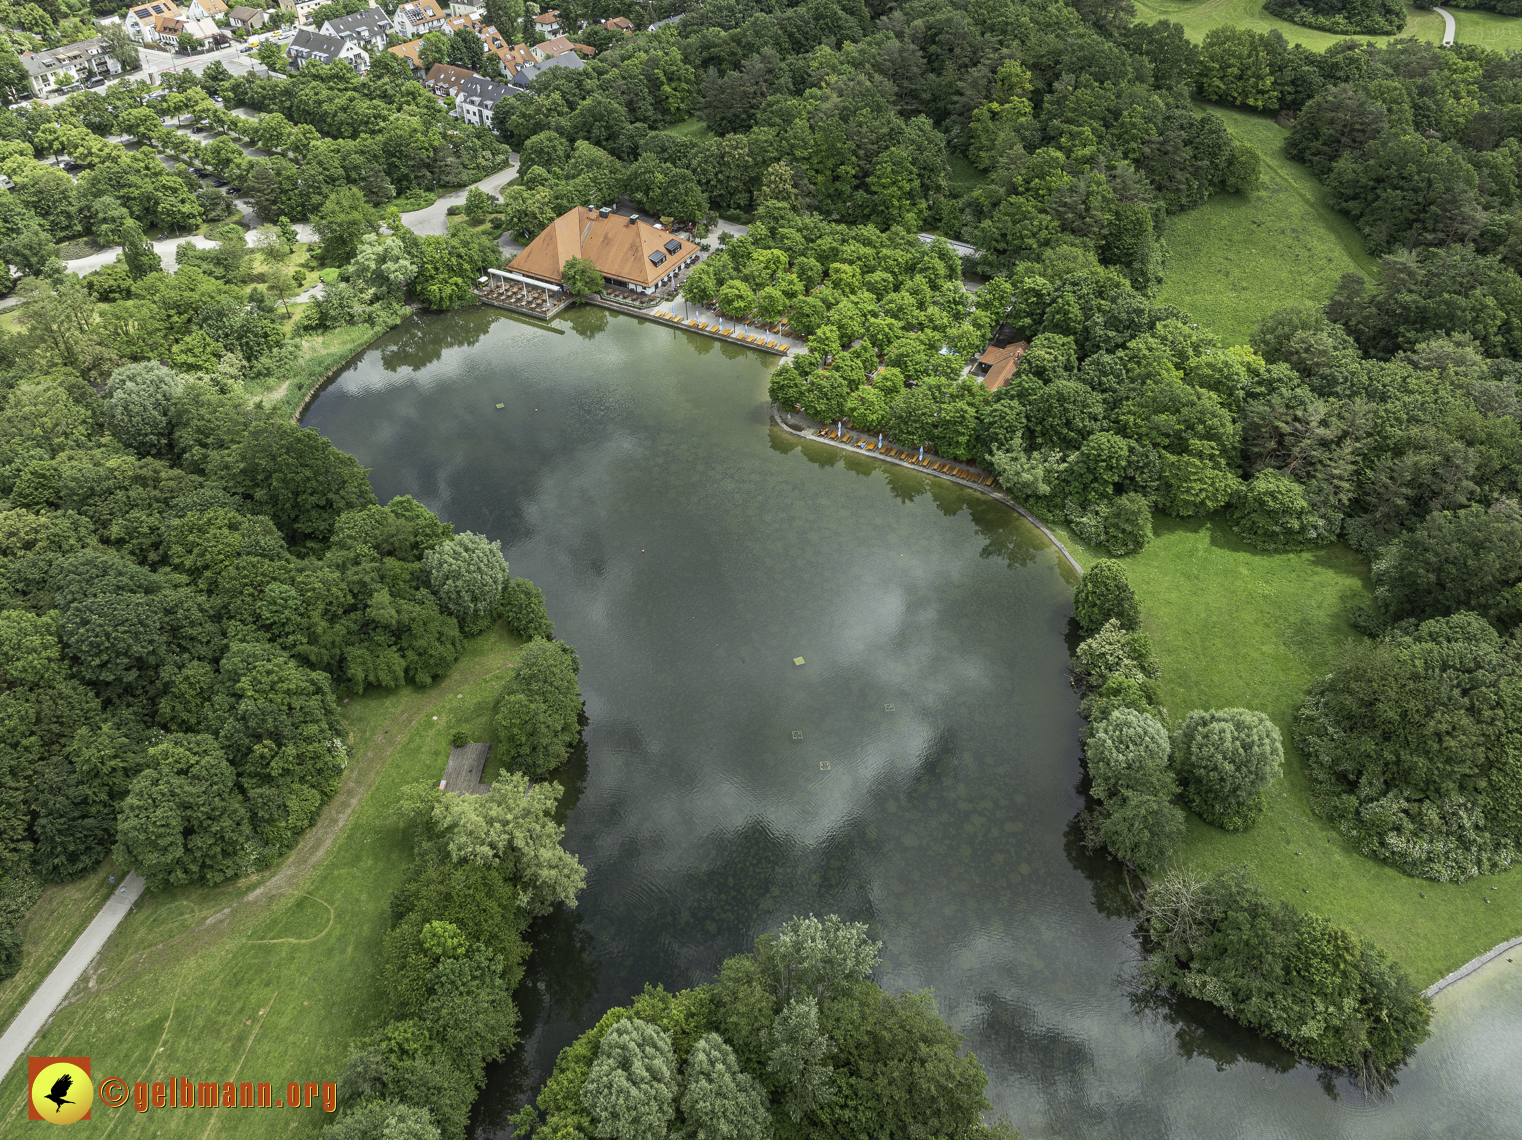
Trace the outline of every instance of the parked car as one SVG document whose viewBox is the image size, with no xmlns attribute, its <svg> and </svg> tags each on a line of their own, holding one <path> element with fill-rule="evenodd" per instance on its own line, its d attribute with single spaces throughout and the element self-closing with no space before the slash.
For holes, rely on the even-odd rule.
<svg viewBox="0 0 1522 1140">
<path fill-rule="evenodd" d="M 239 49 L 240 54 L 252 54 L 255 49 L 253 46 L 244 46 Z"/>
<path fill-rule="evenodd" d="M 63 164 L 63 168 L 66 172 L 73 173 L 84 169 L 82 165 L 74 161 L 70 161 Z"/>
<path fill-rule="evenodd" d="M 223 99 L 219 96 L 213 96 L 213 102 L 219 106 L 223 105 Z"/>
<path fill-rule="evenodd" d="M 92 89 L 103 87 L 107 84 L 107 78 L 98 76 L 86 82 L 85 87 Z"/>
<path fill-rule="evenodd" d="M 72 84 L 62 89 L 61 94 L 66 95 L 78 92 L 84 89 L 83 85 L 76 83 L 77 84 Z"/>
<path fill-rule="evenodd" d="M 218 178 L 213 181 L 213 186 L 217 188 L 227 187 L 229 184 L 228 180 Z"/>
<path fill-rule="evenodd" d="M 231 186 L 226 189 L 225 194 L 228 196 L 236 196 L 242 193 L 241 187 Z"/>
</svg>

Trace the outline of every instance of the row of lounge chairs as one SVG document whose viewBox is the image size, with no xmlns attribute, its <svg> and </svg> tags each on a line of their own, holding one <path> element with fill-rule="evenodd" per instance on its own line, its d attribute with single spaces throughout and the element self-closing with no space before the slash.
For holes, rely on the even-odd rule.
<svg viewBox="0 0 1522 1140">
<path fill-rule="evenodd" d="M 785 353 L 790 351 L 790 347 L 784 343 L 766 338 L 758 334 L 746 333 L 738 333 L 732 328 L 722 328 L 694 318 L 686 319 L 668 311 L 656 311 L 652 315 L 675 325 L 684 325 L 698 331 L 726 337 L 771 350 Z"/>
<path fill-rule="evenodd" d="M 994 477 L 978 470 L 971 470 L 933 455 L 920 458 L 915 450 L 902 449 L 885 442 L 880 449 L 881 453 L 916 465 L 920 465 L 976 484 L 991 486 L 997 482 Z M 853 443 L 853 436 L 830 428 L 818 430 L 817 435 Z M 868 451 L 878 451 L 879 447 L 877 440 L 866 440 L 861 449 Z"/>
</svg>

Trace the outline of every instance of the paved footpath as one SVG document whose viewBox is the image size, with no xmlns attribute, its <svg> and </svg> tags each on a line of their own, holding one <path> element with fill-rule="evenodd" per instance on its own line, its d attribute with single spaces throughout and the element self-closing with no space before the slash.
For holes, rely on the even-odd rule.
<svg viewBox="0 0 1522 1140">
<path fill-rule="evenodd" d="M 145 881 L 134 872 L 119 887 L 37 990 L 0 1039 L 0 1076 L 7 1074 L 45 1027 L 58 1006 L 99 953 L 110 936 L 144 890 Z"/>
</svg>

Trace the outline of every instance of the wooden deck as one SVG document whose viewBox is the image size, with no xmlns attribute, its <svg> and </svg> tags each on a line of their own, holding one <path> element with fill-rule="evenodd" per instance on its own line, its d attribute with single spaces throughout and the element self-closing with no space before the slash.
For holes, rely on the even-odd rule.
<svg viewBox="0 0 1522 1140">
<path fill-rule="evenodd" d="M 541 320 L 548 320 L 556 315 L 571 303 L 568 298 L 548 307 L 535 304 L 486 289 L 473 290 L 483 303 Z"/>
<path fill-rule="evenodd" d="M 461 794 L 484 795 L 491 791 L 493 785 L 481 783 L 491 745 L 484 743 L 473 743 L 452 748 L 440 787 L 442 791 Z"/>
</svg>

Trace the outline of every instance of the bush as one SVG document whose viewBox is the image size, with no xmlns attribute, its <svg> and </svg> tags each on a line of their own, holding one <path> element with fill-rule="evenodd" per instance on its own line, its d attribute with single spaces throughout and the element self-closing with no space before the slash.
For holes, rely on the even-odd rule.
<svg viewBox="0 0 1522 1140">
<path fill-rule="evenodd" d="M 1184 813 L 1171 802 L 1179 790 L 1168 764 L 1170 744 L 1167 732 L 1154 717 L 1127 707 L 1118 707 L 1103 721 L 1091 726 L 1086 743 L 1086 760 L 1092 780 L 1091 792 L 1102 806 L 1085 821 L 1092 845 L 1103 844 L 1117 857 L 1145 867 L 1164 866 L 1182 841 L 1185 829 Z"/>
<path fill-rule="evenodd" d="M 1247 544 L 1266 550 L 1297 549 L 1313 543 L 1331 541 L 1336 535 L 1312 509 L 1301 486 L 1291 478 L 1271 469 L 1258 471 L 1250 482 L 1240 485 L 1234 496 L 1229 516 L 1232 528 Z"/>
<path fill-rule="evenodd" d="M 1139 604 L 1129 583 L 1125 569 L 1120 563 L 1109 559 L 1102 559 L 1094 564 L 1083 576 L 1075 592 L 1074 604 L 1075 616 L 1081 628 L 1087 633 L 1094 633 L 1112 619 L 1117 621 L 1123 629 L 1134 632 L 1139 628 L 1140 618 Z"/>
<path fill-rule="evenodd" d="M 462 747 L 470 743 L 469 734 L 463 730 L 455 730 L 451 735 L 450 741 L 452 747 Z"/>
<path fill-rule="evenodd" d="M 1116 498 L 1105 511 L 1103 516 L 1104 536 L 1103 545 L 1111 555 L 1118 557 L 1141 552 L 1153 538 L 1151 509 L 1144 497 L 1136 492 L 1129 492 Z"/>
<path fill-rule="evenodd" d="M 1283 748 L 1279 730 L 1265 714 L 1244 708 L 1191 712 L 1175 739 L 1175 766 L 1184 783 L 1186 800 L 1203 819 L 1228 831 L 1246 830 L 1260 818 L 1265 806 L 1262 792 L 1282 772 Z"/>
<path fill-rule="evenodd" d="M 525 647 L 515 669 L 504 687 L 495 715 L 495 731 L 506 763 L 514 770 L 537 779 L 565 762 L 569 748 L 580 734 L 581 696 L 576 678 L 580 662 L 568 645 L 536 638 Z"/>
<path fill-rule="evenodd" d="M 506 627 L 515 636 L 526 639 L 541 638 L 549 641 L 553 636 L 553 624 L 548 617 L 543 594 L 529 579 L 518 577 L 509 579 L 502 592 L 498 612 Z"/>
<path fill-rule="evenodd" d="M 500 542 L 487 542 L 485 537 L 466 531 L 427 551 L 423 559 L 433 594 L 437 597 L 440 610 L 458 620 L 462 633 L 469 636 L 482 632 L 491 624 L 508 578 L 508 566 L 501 554 Z"/>
<path fill-rule="evenodd" d="M 1115 619 L 1111 619 L 1074 651 L 1074 671 L 1083 677 L 1089 688 L 1103 688 L 1113 677 L 1125 678 L 1145 688 L 1148 681 L 1155 679 L 1160 675 L 1160 668 L 1147 636 L 1142 633 L 1127 633 Z"/>
<path fill-rule="evenodd" d="M 605 1035 L 582 1091 L 582 1098 L 597 1128 L 597 1136 L 614 1140 L 663 1140 L 675 1114 L 678 1074 L 671 1040 L 663 1030 L 637 1017 L 618 1022 Z"/>
</svg>

